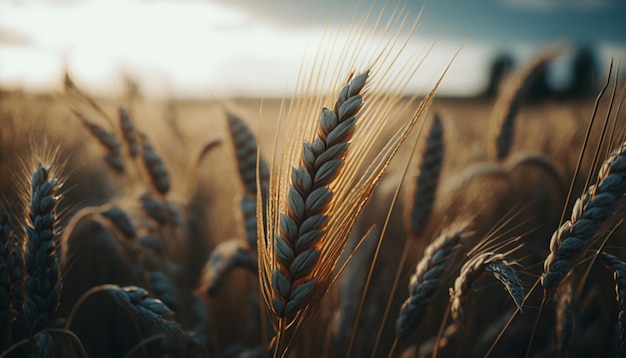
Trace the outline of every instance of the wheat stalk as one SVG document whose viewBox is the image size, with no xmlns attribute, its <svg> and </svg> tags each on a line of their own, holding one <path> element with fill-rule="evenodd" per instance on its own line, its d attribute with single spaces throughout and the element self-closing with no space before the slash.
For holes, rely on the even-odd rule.
<svg viewBox="0 0 626 358">
<path fill-rule="evenodd" d="M 568 281 L 558 289 L 556 297 L 556 308 L 555 337 L 554 352 L 558 357 L 566 357 L 570 354 L 573 344 L 574 335 L 576 328 L 576 299 L 574 296 L 571 282 Z"/>
<path fill-rule="evenodd" d="M 614 273 L 616 298 L 619 305 L 618 324 L 617 322 L 616 329 L 619 347 L 617 356 L 620 357 L 626 355 L 626 317 L 625 313 L 626 303 L 626 264 L 618 258 L 603 251 L 600 256 Z"/>
</svg>

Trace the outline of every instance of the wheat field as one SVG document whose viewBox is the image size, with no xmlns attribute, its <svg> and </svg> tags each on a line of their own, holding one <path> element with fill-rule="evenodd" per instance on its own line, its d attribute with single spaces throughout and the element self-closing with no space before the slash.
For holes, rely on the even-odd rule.
<svg viewBox="0 0 626 358">
<path fill-rule="evenodd" d="M 293 96 L 283 99 L 153 100 L 133 97 L 93 98 L 66 74 L 61 93 L 0 92 L 0 194 L 0 357 L 476 357 L 601 357 L 626 355 L 624 312 L 626 260 L 623 222 L 626 169 L 623 102 L 626 89 L 617 69 L 603 75 L 604 86 L 588 90 L 592 96 L 528 101 L 535 76 L 559 54 L 548 50 L 504 78 L 497 95 L 466 99 L 438 98 L 435 90 L 446 73 L 438 74 L 426 94 L 405 93 L 404 86 L 419 66 L 419 54 L 413 67 L 398 66 L 394 61 L 406 52 L 406 32 L 381 26 L 380 31 L 396 31 L 398 42 L 370 49 L 365 23 L 349 29 L 358 34 L 337 61 L 319 47 L 320 60 L 305 65 Z"/>
</svg>

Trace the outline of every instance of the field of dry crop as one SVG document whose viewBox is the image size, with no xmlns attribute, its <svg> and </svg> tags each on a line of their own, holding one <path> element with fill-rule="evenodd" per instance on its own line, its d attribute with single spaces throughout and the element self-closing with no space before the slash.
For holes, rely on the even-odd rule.
<svg viewBox="0 0 626 358">
<path fill-rule="evenodd" d="M 402 75 L 381 81 L 375 61 L 370 71 L 342 74 L 332 92 L 313 97 L 315 86 L 306 83 L 290 101 L 246 99 L 190 101 L 93 98 L 66 76 L 63 93 L 44 95 L 10 92 L 0 93 L 0 240 L 0 357 L 321 357 L 523 357 L 601 357 L 626 355 L 624 200 L 626 181 L 624 86 L 613 73 L 596 103 L 594 97 L 529 102 L 525 96 L 535 74 L 553 58 L 545 53 L 507 78 L 496 98 L 457 99 L 414 97 L 388 91 L 402 85 Z"/>
</svg>

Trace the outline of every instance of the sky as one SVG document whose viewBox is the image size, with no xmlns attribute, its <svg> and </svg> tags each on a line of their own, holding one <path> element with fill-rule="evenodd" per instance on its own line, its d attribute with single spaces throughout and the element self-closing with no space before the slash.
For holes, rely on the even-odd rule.
<svg viewBox="0 0 626 358">
<path fill-rule="evenodd" d="M 46 91 L 60 90 L 63 71 L 66 67 L 80 86 L 99 95 L 113 95 L 121 93 L 125 74 L 138 80 L 145 95 L 157 97 L 208 98 L 215 96 L 281 97 L 293 89 L 301 62 L 309 45 L 321 37 L 326 26 L 332 29 L 353 18 L 364 18 L 369 11 L 375 14 L 395 8 L 395 1 L 365 0 L 355 1 L 327 0 L 108 0 L 0 0 L 0 88 Z M 456 51 L 463 47 L 442 85 L 440 93 L 451 95 L 469 95 L 478 93 L 484 88 L 490 63 L 498 54 L 509 53 L 521 64 L 547 46 L 555 44 L 591 46 L 596 52 L 600 72 L 605 70 L 611 56 L 617 60 L 626 53 L 626 28 L 623 24 L 626 2 L 622 0 L 432 0 L 426 2 L 409 0 L 402 11 L 412 17 L 424 10 L 411 46 L 426 49 L 436 41 L 433 49 L 408 89 L 419 90 L 446 66 Z M 552 80 L 564 82 L 567 77 L 567 57 L 553 71 Z"/>
</svg>

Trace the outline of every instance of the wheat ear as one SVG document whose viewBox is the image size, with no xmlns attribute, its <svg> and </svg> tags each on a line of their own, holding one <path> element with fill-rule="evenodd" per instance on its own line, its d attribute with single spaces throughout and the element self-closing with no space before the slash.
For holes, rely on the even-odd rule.
<svg viewBox="0 0 626 358">
<path fill-rule="evenodd" d="M 60 277 L 56 243 L 58 238 L 56 209 L 59 199 L 57 192 L 61 185 L 58 179 L 54 177 L 50 167 L 40 164 L 31 177 L 31 193 L 27 227 L 27 238 L 24 256 L 26 275 L 25 280 L 26 298 L 24 304 L 24 311 L 29 327 L 32 336 L 47 326 L 50 322 L 58 307 L 62 284 Z"/>
<path fill-rule="evenodd" d="M 206 293 L 211 296 L 216 295 L 226 277 L 233 269 L 238 267 L 245 268 L 251 271 L 256 272 L 258 264 L 256 256 L 246 241 L 233 239 L 222 242 L 216 246 L 210 255 L 203 269 L 199 285 L 197 291 L 199 294 Z"/>
<path fill-rule="evenodd" d="M 121 146 L 116 136 L 97 124 L 89 120 L 78 113 L 75 113 L 80 119 L 83 124 L 97 141 L 103 146 L 106 151 L 105 158 L 106 163 L 116 172 L 121 174 L 125 173 L 125 161 L 122 154 Z"/>
<path fill-rule="evenodd" d="M 130 311 L 136 314 L 146 321 L 154 324 L 164 330 L 177 332 L 181 331 L 178 323 L 167 321 L 164 318 L 170 317 L 174 314 L 163 302 L 158 299 L 150 297 L 147 291 L 141 288 L 133 286 L 109 288 L 106 291 L 113 296 L 116 302 Z"/>
<path fill-rule="evenodd" d="M 121 107 L 118 109 L 120 128 L 122 132 L 123 137 L 128 147 L 128 152 L 131 158 L 135 158 L 139 152 L 139 137 L 137 133 L 133 122 L 128 112 L 125 108 Z"/>
<path fill-rule="evenodd" d="M 99 214 L 108 219 L 126 238 L 131 239 L 136 237 L 137 231 L 130 217 L 126 211 L 120 208 L 113 207 L 100 213 Z"/>
<path fill-rule="evenodd" d="M 495 146 L 494 155 L 496 160 L 502 160 L 507 157 L 513 142 L 515 119 L 520 108 L 523 100 L 528 90 L 537 77 L 554 58 L 557 54 L 556 50 L 550 50 L 538 56 L 510 79 L 503 87 L 496 100 L 493 109 L 491 123 L 490 125 Z"/>
<path fill-rule="evenodd" d="M 428 307 L 441 287 L 445 285 L 443 280 L 454 261 L 454 256 L 461 242 L 466 240 L 469 235 L 467 224 L 459 224 L 451 226 L 446 230 L 427 247 L 421 260 L 417 265 L 415 273 L 411 276 L 409 284 L 409 296 L 405 302 L 401 305 L 399 317 L 396 324 L 396 336 L 399 338 L 405 338 L 419 326 L 426 312 Z"/>
<path fill-rule="evenodd" d="M 573 208 L 571 218 L 563 224 L 553 233 L 550 243 L 550 253 L 544 261 L 544 271 L 541 277 L 541 284 L 545 290 L 556 288 L 569 273 L 585 251 L 594 235 L 603 223 L 612 215 L 618 201 L 626 191 L 626 141 L 606 159 L 599 170 L 597 184 L 590 185 L 582 196 L 578 198 Z"/>
<path fill-rule="evenodd" d="M 272 274 L 273 310 L 278 317 L 283 318 L 303 308 L 311 297 L 317 278 L 311 274 L 320 257 L 320 240 L 324 235 L 324 231 L 328 218 L 326 214 L 328 205 L 332 199 L 333 193 L 328 186 L 338 175 L 344 163 L 343 159 L 348 149 L 356 121 L 356 115 L 364 102 L 360 93 L 364 86 L 368 76 L 367 72 L 352 79 L 341 91 L 334 110 L 323 108 L 316 139 L 312 142 L 304 143 L 300 166 L 292 169 L 291 182 L 288 197 L 288 211 L 280 216 L 280 232 L 275 237 L 275 249 L 277 265 Z"/>
<path fill-rule="evenodd" d="M 257 141 L 253 133 L 241 118 L 230 112 L 227 112 L 227 121 L 229 130 L 235 151 L 237 162 L 239 175 L 244 185 L 245 192 L 240 201 L 240 205 L 243 215 L 246 238 L 251 248 L 256 249 L 257 243 L 257 202 L 256 198 L 257 194 L 257 164 L 258 164 L 259 181 L 262 198 L 263 208 L 265 205 L 269 182 L 269 169 L 266 163 L 259 155 L 257 163 Z"/>
<path fill-rule="evenodd" d="M 408 232 L 415 236 L 419 236 L 424 230 L 432 212 L 433 207 L 443 161 L 444 151 L 443 132 L 444 128 L 438 115 L 435 115 L 424 147 L 422 151 L 422 160 L 416 180 L 416 185 L 413 194 L 406 207 L 407 211 L 405 220 Z"/>
<path fill-rule="evenodd" d="M 170 188 L 170 182 L 167 170 L 161 157 L 154 149 L 150 141 L 144 134 L 140 135 L 142 143 L 142 158 L 153 186 L 161 195 L 166 195 Z"/>
<path fill-rule="evenodd" d="M 235 151 L 239 174 L 243 182 L 246 194 L 256 196 L 257 190 L 256 177 L 257 179 L 257 141 L 253 133 L 241 118 L 230 112 L 227 112 L 227 121 L 229 130 Z M 269 168 L 263 159 L 259 158 L 258 166 L 260 183 L 262 192 L 267 192 L 267 188 L 269 179 Z"/>
<path fill-rule="evenodd" d="M 523 291 L 515 271 L 506 260 L 504 255 L 490 252 L 486 252 L 481 254 L 477 255 L 466 262 L 461 269 L 460 274 L 455 281 L 454 288 L 450 288 L 451 304 L 451 313 L 452 317 L 455 321 L 459 321 L 463 319 L 463 307 L 464 303 L 468 298 L 472 285 L 479 279 L 488 272 L 492 273 L 495 278 L 501 282 L 506 290 L 513 299 L 516 306 L 520 309 L 524 298 Z"/>
<path fill-rule="evenodd" d="M 622 357 L 626 355 L 626 316 L 625 312 L 626 306 L 626 264 L 618 258 L 603 251 L 600 256 L 613 271 L 614 273 L 616 298 L 619 306 L 618 322 L 616 326 L 616 330 L 618 338 L 618 343 L 619 347 L 617 356 Z"/>
</svg>

